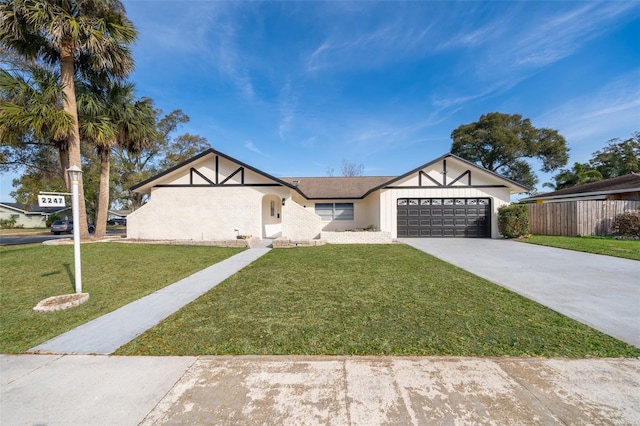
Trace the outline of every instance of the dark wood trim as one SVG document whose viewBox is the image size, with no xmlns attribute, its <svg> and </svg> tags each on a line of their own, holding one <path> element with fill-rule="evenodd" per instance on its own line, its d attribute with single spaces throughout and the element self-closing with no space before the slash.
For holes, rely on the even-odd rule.
<svg viewBox="0 0 640 426">
<path fill-rule="evenodd" d="M 471 186 L 471 174 L 470 170 L 466 170 L 466 171 L 452 181 L 446 186 L 451 186 L 455 183 L 461 179 L 466 175 L 468 176 L 468 186 Z"/>
<path fill-rule="evenodd" d="M 441 184 L 426 173 L 424 171 L 420 171 L 418 176 L 419 180 L 418 185 L 420 187 L 427 186 L 422 184 L 422 177 L 423 175 L 435 184 L 439 186 L 443 186 Z"/>
<path fill-rule="evenodd" d="M 209 179 L 197 170 L 194 168 L 190 168 L 190 184 L 193 185 L 193 175 L 194 173 L 201 177 L 204 180 L 209 184 L 213 185 L 215 183 Z"/>
<path fill-rule="evenodd" d="M 447 184 L 446 180 L 447 176 L 447 172 L 446 159 L 447 158 L 443 159 L 443 184 L 441 185 L 446 186 Z"/>
<path fill-rule="evenodd" d="M 220 185 L 223 185 L 239 172 L 241 173 L 241 185 L 244 185 L 244 167 L 240 167 L 220 183 Z"/>
<path fill-rule="evenodd" d="M 216 185 L 219 184 L 219 157 L 217 154 L 215 157 L 215 183 Z"/>
<path fill-rule="evenodd" d="M 175 187 L 187 188 L 192 187 L 210 187 L 212 188 L 219 187 L 277 187 L 284 186 L 277 183 L 270 184 L 266 183 L 256 183 L 252 184 L 250 183 L 248 184 L 224 184 L 226 185 L 218 184 L 219 185 L 213 184 L 167 184 L 155 185 L 154 188 L 158 188 Z"/>
<path fill-rule="evenodd" d="M 384 189 L 414 189 L 429 188 L 434 189 L 439 188 L 446 188 L 439 184 L 436 186 L 385 186 Z M 459 186 L 454 186 L 453 188 L 507 188 L 507 185 L 461 185 Z M 451 188 L 450 186 L 445 187 L 447 188 Z M 475 198 L 473 197 L 465 197 L 468 198 Z M 478 198 L 484 198 L 479 196 Z M 426 197 L 421 197 L 424 198 Z"/>
</svg>

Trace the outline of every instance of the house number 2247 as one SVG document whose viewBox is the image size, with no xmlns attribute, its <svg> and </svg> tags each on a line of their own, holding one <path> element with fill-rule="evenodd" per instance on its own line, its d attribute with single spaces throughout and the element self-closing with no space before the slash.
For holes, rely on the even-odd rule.
<svg viewBox="0 0 640 426">
<path fill-rule="evenodd" d="M 40 207 L 65 207 L 65 200 L 63 196 L 45 195 L 39 195 L 38 198 Z"/>
</svg>

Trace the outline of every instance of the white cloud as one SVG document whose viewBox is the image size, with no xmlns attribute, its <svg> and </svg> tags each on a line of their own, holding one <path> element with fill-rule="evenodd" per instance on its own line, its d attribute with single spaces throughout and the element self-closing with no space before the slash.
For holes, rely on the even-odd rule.
<svg viewBox="0 0 640 426">
<path fill-rule="evenodd" d="M 262 156 L 268 157 L 268 155 L 267 155 L 261 151 L 258 147 L 256 147 L 252 141 L 245 141 L 244 146 L 247 149 Z"/>
<path fill-rule="evenodd" d="M 618 77 L 602 87 L 598 88 L 588 95 L 582 95 L 566 102 L 536 118 L 535 122 L 537 126 L 556 128 L 567 140 L 572 149 L 572 161 L 584 161 L 590 158 L 590 154 L 599 148 L 604 146 L 607 140 L 618 137 L 623 138 L 629 137 L 635 131 L 640 130 L 640 68 L 632 72 Z"/>
</svg>

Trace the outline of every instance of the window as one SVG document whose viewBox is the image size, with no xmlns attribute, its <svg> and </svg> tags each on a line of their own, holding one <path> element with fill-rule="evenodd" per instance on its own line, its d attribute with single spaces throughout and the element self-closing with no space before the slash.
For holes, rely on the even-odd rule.
<svg viewBox="0 0 640 426">
<path fill-rule="evenodd" d="M 346 221 L 354 219 L 354 207 L 353 203 L 315 203 L 315 213 L 321 217 L 323 221 L 328 221 L 337 220 Z"/>
<path fill-rule="evenodd" d="M 271 200 L 270 203 L 270 215 L 271 217 L 275 216 L 275 201 Z"/>
</svg>

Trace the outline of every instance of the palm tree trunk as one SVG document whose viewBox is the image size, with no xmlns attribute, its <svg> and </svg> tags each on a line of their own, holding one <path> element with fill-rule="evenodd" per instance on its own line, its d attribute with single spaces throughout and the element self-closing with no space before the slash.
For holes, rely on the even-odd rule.
<svg viewBox="0 0 640 426">
<path fill-rule="evenodd" d="M 63 86 L 63 104 L 64 110 L 70 114 L 74 120 L 74 127 L 68 138 L 69 165 L 76 165 L 81 168 L 82 166 L 81 160 L 79 130 L 74 81 L 74 58 L 72 49 L 69 42 L 63 44 L 60 63 L 61 79 Z M 78 184 L 79 198 L 79 224 L 74 224 L 80 231 L 80 238 L 84 240 L 89 238 L 83 182 L 81 177 Z"/>
<path fill-rule="evenodd" d="M 61 164 L 61 171 L 62 177 L 64 181 L 67 192 L 71 192 L 72 188 L 71 187 L 71 183 L 67 172 L 66 171 L 69 167 L 69 155 L 68 151 L 65 146 L 64 148 L 60 146 L 58 147 L 60 166 Z"/>
<path fill-rule="evenodd" d="M 109 183 L 110 175 L 110 154 L 111 150 L 108 148 L 103 149 L 99 149 L 100 167 L 100 176 L 98 202 L 96 211 L 95 238 L 103 238 L 106 234 L 106 226 L 108 214 L 109 202 L 109 195 L 110 187 Z"/>
</svg>

